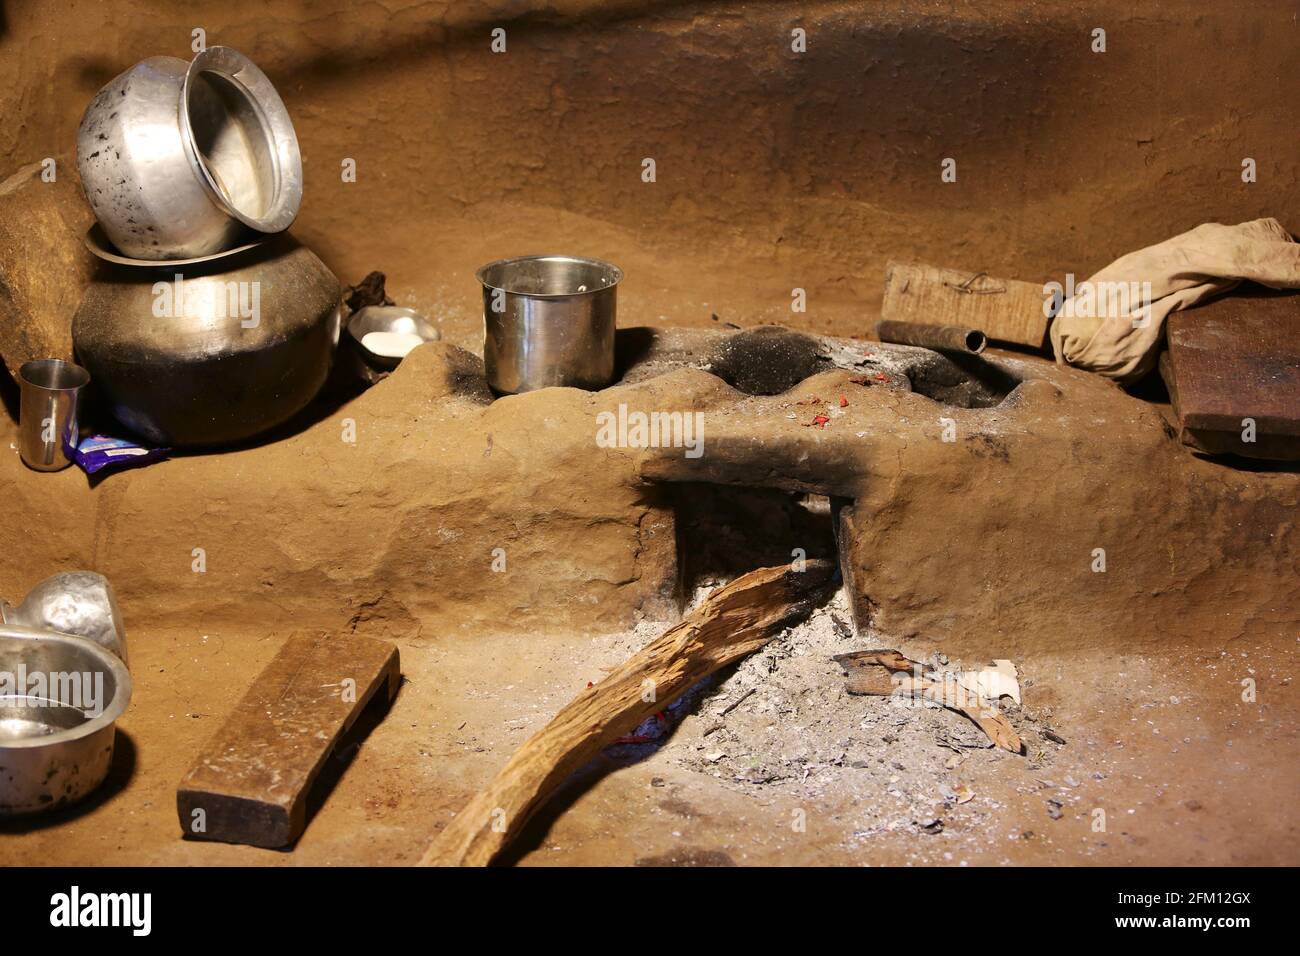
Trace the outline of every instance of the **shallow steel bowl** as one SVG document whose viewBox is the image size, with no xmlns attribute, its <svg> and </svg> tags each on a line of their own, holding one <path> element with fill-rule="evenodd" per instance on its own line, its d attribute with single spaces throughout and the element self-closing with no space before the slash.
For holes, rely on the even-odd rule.
<svg viewBox="0 0 1300 956">
<path fill-rule="evenodd" d="M 381 373 L 390 372 L 400 364 L 402 358 L 379 354 L 367 348 L 362 341 L 367 334 L 374 332 L 386 332 L 414 334 L 426 342 L 438 341 L 442 334 L 426 317 L 412 309 L 398 306 L 368 306 L 358 310 L 347 321 L 349 347 L 356 355 L 362 365 L 361 373 L 364 378 L 371 378 L 366 374 L 369 369 Z"/>
</svg>

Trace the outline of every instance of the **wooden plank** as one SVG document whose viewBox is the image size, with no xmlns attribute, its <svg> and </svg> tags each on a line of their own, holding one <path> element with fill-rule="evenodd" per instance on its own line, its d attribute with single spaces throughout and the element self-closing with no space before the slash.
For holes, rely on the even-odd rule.
<svg viewBox="0 0 1300 956">
<path fill-rule="evenodd" d="M 923 264 L 890 261 L 887 265 L 885 287 L 881 310 L 882 320 L 979 329 L 993 340 L 1039 348 L 1044 348 L 1048 320 L 1044 310 L 1044 302 L 1050 297 L 1041 286 L 1032 283 L 989 276 L 975 271 L 961 271 Z"/>
<path fill-rule="evenodd" d="M 1253 458 L 1300 460 L 1300 294 L 1271 294 L 1247 285 L 1243 294 L 1232 294 L 1194 309 L 1171 313 L 1166 325 L 1168 351 L 1161 357 L 1160 368 L 1180 423 L 1180 439 L 1189 446 L 1211 453 L 1232 453 Z M 1244 440 L 1247 419 L 1254 420 L 1254 442 Z"/>
<path fill-rule="evenodd" d="M 305 829 L 307 795 L 330 753 L 376 694 L 384 693 L 391 702 L 400 682 L 399 651 L 386 642 L 350 635 L 296 635 L 288 639 L 271 663 L 260 673 L 228 719 L 204 749 L 177 789 L 177 808 L 183 832 L 188 837 L 273 848 L 291 845 Z"/>
</svg>

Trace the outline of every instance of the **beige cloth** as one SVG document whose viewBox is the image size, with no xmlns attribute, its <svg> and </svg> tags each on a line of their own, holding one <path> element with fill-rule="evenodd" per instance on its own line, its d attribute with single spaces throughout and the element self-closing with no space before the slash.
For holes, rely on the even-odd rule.
<svg viewBox="0 0 1300 956">
<path fill-rule="evenodd" d="M 1157 359 L 1165 321 L 1171 311 L 1188 308 L 1233 288 L 1242 280 L 1251 280 L 1273 288 L 1300 288 L 1300 247 L 1275 218 L 1264 218 L 1231 226 L 1209 222 L 1158 244 L 1124 255 L 1091 277 L 1071 299 L 1066 299 L 1052 324 L 1049 335 L 1058 362 L 1068 363 L 1126 383 L 1135 381 L 1151 370 Z M 1149 295 L 1130 296 L 1111 294 L 1109 298 L 1098 290 L 1142 290 L 1149 281 Z"/>
</svg>

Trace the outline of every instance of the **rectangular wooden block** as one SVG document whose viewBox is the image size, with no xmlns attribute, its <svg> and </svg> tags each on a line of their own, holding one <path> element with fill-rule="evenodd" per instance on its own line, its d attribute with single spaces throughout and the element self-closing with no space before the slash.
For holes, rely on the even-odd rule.
<svg viewBox="0 0 1300 956">
<path fill-rule="evenodd" d="M 306 797 L 330 753 L 376 694 L 384 693 L 391 702 L 400 683 L 399 653 L 392 644 L 352 635 L 297 635 L 290 637 L 270 664 L 261 672 L 220 730 L 207 744 L 179 786 L 176 803 L 183 832 L 193 838 L 277 848 L 292 844 L 306 827 Z"/>
<path fill-rule="evenodd" d="M 1300 461 L 1300 294 L 1267 294 L 1255 287 L 1244 286 L 1244 294 L 1231 294 L 1196 308 L 1170 314 L 1166 330 L 1168 349 L 1161 358 L 1160 370 L 1169 391 L 1183 443 L 1208 453 L 1231 453 L 1254 458 Z"/>
<path fill-rule="evenodd" d="M 992 277 L 982 273 L 955 270 L 917 263 L 902 263 L 889 261 L 880 316 L 883 320 L 919 323 L 937 326 L 955 326 L 978 329 L 994 340 L 1039 348 L 1044 347 L 1048 320 L 1044 310 L 1044 302 L 1050 297 L 1041 286 L 1032 283 Z"/>
</svg>

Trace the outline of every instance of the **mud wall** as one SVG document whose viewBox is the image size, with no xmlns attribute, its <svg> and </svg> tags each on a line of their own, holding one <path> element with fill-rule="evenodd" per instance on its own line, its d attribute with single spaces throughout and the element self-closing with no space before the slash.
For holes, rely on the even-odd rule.
<svg viewBox="0 0 1300 956">
<path fill-rule="evenodd" d="M 305 159 L 306 199 L 297 230 L 346 280 L 383 268 L 399 301 L 431 309 L 452 341 L 474 347 L 478 329 L 474 267 L 497 256 L 544 250 L 574 251 L 616 259 L 629 273 L 620 304 L 622 324 L 700 324 L 767 320 L 844 334 L 863 334 L 879 301 L 885 259 L 912 256 L 1037 280 L 1092 271 L 1119 254 L 1210 219 L 1283 218 L 1300 212 L 1299 88 L 1294 79 L 1296 0 L 1265 0 L 1247 5 L 1186 2 L 1065 4 L 906 2 L 848 3 L 514 2 L 236 2 L 179 4 L 143 1 L 0 2 L 0 173 L 71 150 L 81 111 L 95 90 L 133 62 L 157 53 L 189 57 L 192 29 L 249 53 L 274 79 L 293 112 Z M 807 289 L 808 312 L 791 314 L 791 289 Z M 956 159 L 957 182 L 941 182 L 942 159 Z M 1258 182 L 1242 183 L 1241 163 L 1256 160 Z M 794 28 L 806 30 L 807 51 L 790 49 Z M 1106 30 L 1106 52 L 1092 52 L 1094 27 Z M 656 182 L 641 181 L 644 158 L 656 161 Z M 356 182 L 342 182 L 343 160 L 356 160 Z M 490 50 L 496 28 L 505 30 L 505 53 Z"/>
</svg>

